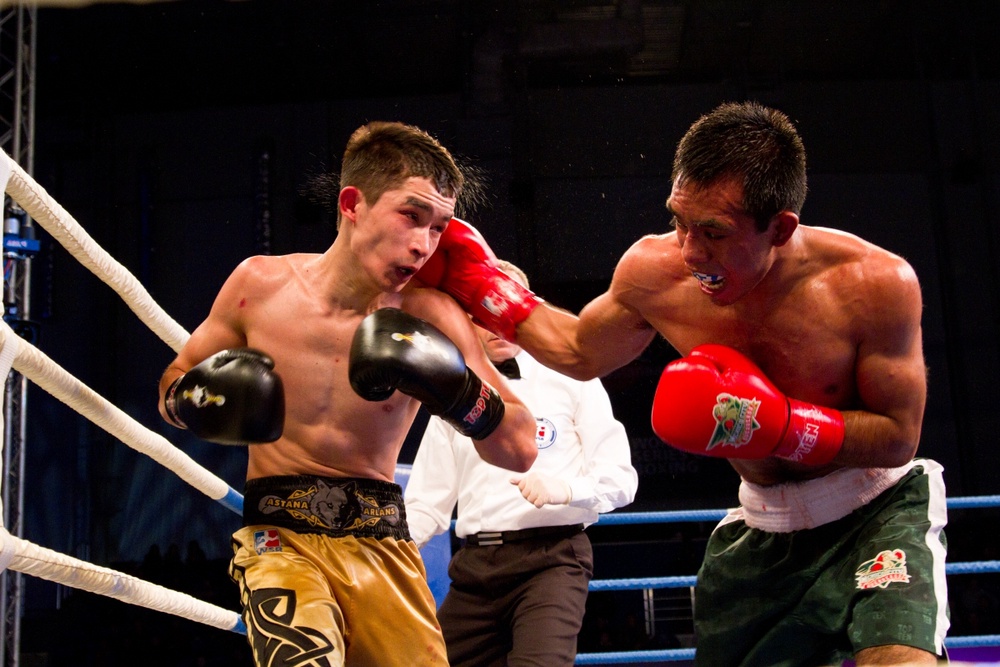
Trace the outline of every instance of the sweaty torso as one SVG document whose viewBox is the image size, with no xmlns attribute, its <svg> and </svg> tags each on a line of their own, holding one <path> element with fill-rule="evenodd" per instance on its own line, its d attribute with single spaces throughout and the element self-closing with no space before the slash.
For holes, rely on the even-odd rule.
<svg viewBox="0 0 1000 667">
<path fill-rule="evenodd" d="M 711 342 L 730 346 L 749 356 L 781 391 L 793 398 L 843 410 L 858 407 L 858 389 L 854 373 L 863 326 L 868 317 L 861 277 L 865 256 L 874 249 L 850 237 L 813 235 L 806 242 L 812 244 L 808 252 L 775 268 L 750 293 L 733 304 L 722 306 L 712 303 L 684 267 L 672 234 L 643 240 L 640 251 L 647 267 L 638 277 L 658 275 L 644 286 L 632 284 L 625 298 L 683 356 L 699 344 Z M 734 459 L 730 461 L 743 478 L 762 485 L 817 477 L 829 471 L 831 466 L 815 468 L 772 457 L 760 460 Z"/>
<path fill-rule="evenodd" d="M 405 299 L 402 294 L 380 294 L 362 311 L 341 307 L 323 295 L 311 255 L 292 255 L 265 259 L 250 274 L 231 308 L 236 308 L 249 346 L 264 351 L 275 360 L 275 369 L 284 383 L 286 399 L 286 419 L 282 437 L 277 442 L 250 446 L 248 479 L 271 475 L 310 474 L 333 476 L 354 476 L 392 480 L 399 451 L 419 406 L 414 400 L 398 391 L 385 401 L 369 402 L 358 396 L 350 386 L 348 376 L 349 353 L 353 335 L 365 315 L 379 307 L 403 307 Z"/>
</svg>

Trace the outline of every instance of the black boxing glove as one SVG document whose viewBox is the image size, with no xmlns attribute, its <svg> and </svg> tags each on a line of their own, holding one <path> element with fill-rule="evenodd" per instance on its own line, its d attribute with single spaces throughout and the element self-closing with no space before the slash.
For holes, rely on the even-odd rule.
<svg viewBox="0 0 1000 667">
<path fill-rule="evenodd" d="M 422 402 L 431 414 L 439 416 L 461 433 L 475 439 L 485 438 L 497 428 L 504 414 L 504 403 L 499 394 L 467 367 L 460 351 L 443 333 L 432 325 L 395 308 L 382 308 L 368 315 L 359 326 L 352 341 L 349 364 L 349 377 L 352 388 L 363 398 L 370 401 L 386 400 L 396 389 Z"/>
<path fill-rule="evenodd" d="M 273 372 L 274 362 L 267 355 L 250 348 L 236 348 L 216 353 L 200 363 L 173 382 L 165 394 L 164 403 L 168 415 L 176 426 L 187 429 L 200 438 L 220 444 L 242 444 L 272 442 L 281 436 L 284 422 L 284 393 L 280 377 Z"/>
</svg>

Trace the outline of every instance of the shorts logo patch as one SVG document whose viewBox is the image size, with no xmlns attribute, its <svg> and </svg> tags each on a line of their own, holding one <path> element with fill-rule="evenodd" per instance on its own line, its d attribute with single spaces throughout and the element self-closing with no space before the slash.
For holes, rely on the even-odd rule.
<svg viewBox="0 0 1000 667">
<path fill-rule="evenodd" d="M 254 547 L 258 555 L 267 552 L 278 552 L 282 551 L 282 547 L 279 532 L 273 528 L 254 532 Z"/>
<path fill-rule="evenodd" d="M 557 430 L 553 422 L 545 418 L 536 418 L 536 444 L 539 450 L 545 449 L 554 444 L 557 436 Z"/>
<path fill-rule="evenodd" d="M 878 588 L 885 588 L 891 583 L 909 583 L 911 577 L 907 572 L 905 552 L 899 549 L 882 551 L 874 558 L 864 562 L 856 572 L 857 588 L 863 590 Z"/>
</svg>

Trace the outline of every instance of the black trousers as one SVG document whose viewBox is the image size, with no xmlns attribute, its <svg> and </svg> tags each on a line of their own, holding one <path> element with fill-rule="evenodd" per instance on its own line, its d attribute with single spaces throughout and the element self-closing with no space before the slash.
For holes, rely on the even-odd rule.
<svg viewBox="0 0 1000 667">
<path fill-rule="evenodd" d="M 584 616 L 589 583 L 593 575 L 593 550 L 588 536 L 583 531 L 571 536 L 542 536 L 495 546 L 465 546 L 457 551 L 449 565 L 450 589 L 438 612 L 451 667 L 571 667 L 575 661 L 578 635 Z"/>
</svg>

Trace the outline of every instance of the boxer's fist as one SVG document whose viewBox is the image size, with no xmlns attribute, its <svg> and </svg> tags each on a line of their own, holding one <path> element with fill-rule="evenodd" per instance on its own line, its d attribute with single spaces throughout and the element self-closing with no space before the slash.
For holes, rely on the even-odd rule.
<svg viewBox="0 0 1000 667">
<path fill-rule="evenodd" d="M 283 386 L 280 377 L 273 372 L 274 363 L 269 357 L 258 351 L 248 348 L 238 348 L 223 351 L 211 356 L 174 381 L 165 394 L 164 405 L 166 413 L 175 425 L 187 429 L 200 438 L 221 444 L 241 444 L 271 442 L 278 439 L 282 433 L 285 415 Z"/>
<path fill-rule="evenodd" d="M 441 331 L 424 321 L 395 308 L 383 308 L 373 312 L 363 320 L 353 338 L 349 361 L 349 377 L 352 388 L 363 398 L 372 401 L 386 400 L 396 389 L 421 401 L 431 414 L 439 416 L 463 434 L 475 439 L 485 438 L 500 424 L 505 410 L 503 401 L 497 392 L 467 367 L 460 351 Z"/>
<path fill-rule="evenodd" d="M 416 278 L 423 284 L 440 289 L 453 297 L 471 315 L 476 323 L 508 341 L 516 341 L 516 325 L 525 320 L 542 300 L 497 267 L 497 259 L 485 240 L 475 228 L 460 219 L 452 218 L 441 238 L 436 250 L 416 274 Z"/>
<path fill-rule="evenodd" d="M 673 447 L 694 453 L 736 459 L 755 459 L 773 456 L 812 465 L 822 465 L 832 460 L 844 442 L 844 420 L 838 411 L 790 399 L 780 392 L 750 360 L 735 350 L 721 345 L 707 344 L 694 348 L 690 355 L 667 365 L 657 386 L 652 413 L 652 427 L 657 436 Z"/>
</svg>

